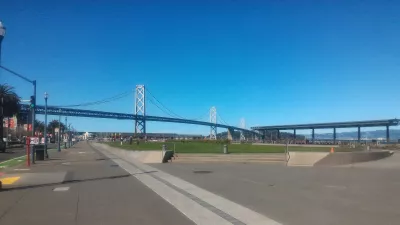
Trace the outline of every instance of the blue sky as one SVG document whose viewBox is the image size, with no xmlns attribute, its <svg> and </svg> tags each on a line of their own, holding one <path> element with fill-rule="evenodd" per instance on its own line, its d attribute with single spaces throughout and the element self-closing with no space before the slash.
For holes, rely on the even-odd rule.
<svg viewBox="0 0 400 225">
<path fill-rule="evenodd" d="M 229 124 L 239 125 L 240 118 L 245 118 L 246 126 L 377 119 L 400 117 L 400 91 L 399 87 L 400 75 L 400 5 L 398 1 L 246 1 L 242 0 L 196 1 L 105 1 L 46 1 L 14 0 L 3 3 L 0 9 L 0 18 L 7 27 L 7 34 L 3 42 L 2 64 L 38 81 L 38 104 L 42 104 L 44 91 L 49 92 L 49 105 L 64 105 L 94 101 L 134 89 L 136 84 L 143 84 L 162 102 L 176 113 L 187 118 L 206 118 L 210 106 L 216 106 L 218 114 Z M 133 122 L 102 119 L 68 118 L 78 130 L 104 131 L 133 131 Z M 208 133 L 209 128 L 200 126 L 162 123 L 148 123 L 148 132 Z M 84 108 L 89 109 L 133 113 L 133 94 L 116 102 Z M 31 94 L 30 85 L 2 71 L 0 75 L 1 83 L 8 83 L 14 86 L 23 99 L 28 99 Z M 151 115 L 167 115 L 149 103 L 146 111 Z"/>
</svg>

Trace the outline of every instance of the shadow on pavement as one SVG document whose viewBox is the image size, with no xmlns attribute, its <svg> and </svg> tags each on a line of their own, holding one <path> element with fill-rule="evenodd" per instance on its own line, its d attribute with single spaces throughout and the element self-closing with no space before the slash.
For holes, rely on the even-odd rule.
<svg viewBox="0 0 400 225">
<path fill-rule="evenodd" d="M 147 172 L 142 172 L 138 173 L 121 175 L 116 176 L 102 177 L 96 178 L 82 179 L 66 180 L 62 182 L 53 183 L 34 185 L 24 186 L 8 188 L 6 189 L 0 189 L 0 192 L 11 191 L 23 190 L 28 189 L 44 187 L 53 186 L 63 184 L 76 183 L 94 181 L 105 180 L 114 179 L 125 178 L 136 175 L 151 173 L 158 172 L 156 171 L 145 171 Z"/>
</svg>

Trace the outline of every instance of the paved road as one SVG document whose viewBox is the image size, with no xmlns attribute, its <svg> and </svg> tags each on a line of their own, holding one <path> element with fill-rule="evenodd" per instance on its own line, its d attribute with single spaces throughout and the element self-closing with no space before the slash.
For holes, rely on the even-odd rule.
<svg viewBox="0 0 400 225">
<path fill-rule="evenodd" d="M 8 150 L 4 153 L 0 152 L 0 162 L 6 161 L 13 158 L 25 155 L 25 149 L 21 148 L 14 148 L 12 149 L 6 149 Z"/>
<path fill-rule="evenodd" d="M 400 187 L 400 167 L 382 167 L 348 168 L 320 167 L 316 168 L 308 167 L 286 167 L 277 165 L 243 164 L 151 164 L 155 167 L 213 193 L 219 195 L 267 216 L 283 224 L 296 225 L 344 224 L 359 225 L 394 224 L 398 224 L 400 220 L 400 197 L 399 193 Z M 393 163 L 394 158 L 389 161 Z M 380 160 L 380 164 L 385 162 Z"/>
<path fill-rule="evenodd" d="M 8 150 L 4 153 L 0 152 L 0 163 L 4 161 L 6 161 L 16 157 L 22 156 L 26 154 L 26 149 L 24 148 L 12 148 L 10 149 L 6 149 Z M 56 148 L 57 146 L 57 144 L 54 144 L 52 143 L 48 145 L 49 150 L 51 148 Z"/>
<path fill-rule="evenodd" d="M 0 192 L 0 225 L 23 224 L 27 221 L 32 225 L 60 224 L 156 224 L 220 224 L 289 225 L 350 224 L 354 225 L 397 224 L 400 219 L 400 196 L 398 192 L 400 185 L 399 169 L 367 168 L 286 167 L 277 165 L 249 164 L 181 164 L 177 163 L 163 164 L 144 164 L 137 161 L 131 152 L 117 149 L 94 143 L 91 148 L 85 143 L 80 143 L 72 149 L 64 150 L 60 153 L 51 152 L 51 160 L 42 162 L 25 173 L 9 170 L 5 176 L 20 177 L 8 191 Z M 60 192 L 54 191 L 61 187 L 68 189 Z M 58 183 L 49 185 L 35 186 L 35 184 Z"/>
<path fill-rule="evenodd" d="M 23 224 L 38 225 L 53 225 L 74 224 L 91 225 L 106 224 L 123 225 L 130 224 L 153 225 L 188 225 L 193 224 L 190 220 L 134 177 L 98 152 L 94 150 L 84 143 L 80 143 L 70 149 L 64 150 L 60 153 L 54 151 L 49 153 L 51 160 L 43 162 L 38 161 L 36 166 L 25 172 L 9 170 L 3 177 L 20 177 L 20 179 L 11 185 L 4 185 L 7 190 L 0 192 L 0 224 L 5 225 Z M 65 191 L 54 191 L 61 187 L 69 189 Z M 56 183 L 57 184 L 40 186 L 46 184 Z"/>
</svg>

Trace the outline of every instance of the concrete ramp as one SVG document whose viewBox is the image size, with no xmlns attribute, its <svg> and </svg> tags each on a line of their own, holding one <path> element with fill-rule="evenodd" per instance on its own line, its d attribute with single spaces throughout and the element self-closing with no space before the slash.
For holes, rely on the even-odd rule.
<svg viewBox="0 0 400 225">
<path fill-rule="evenodd" d="M 287 165 L 290 166 L 312 166 L 319 161 L 324 158 L 330 153 L 326 152 L 289 152 L 288 157 L 289 159 Z"/>
<path fill-rule="evenodd" d="M 143 163 L 161 163 L 163 158 L 163 156 L 162 151 L 133 151 L 131 155 L 133 157 L 139 161 Z"/>
<path fill-rule="evenodd" d="M 381 150 L 377 150 L 379 151 L 373 151 L 351 152 L 342 152 L 332 153 L 328 155 L 316 163 L 315 162 L 315 166 L 329 166 L 342 165 L 358 163 L 373 161 L 379 160 L 382 159 L 389 157 L 393 155 L 393 151 Z"/>
<path fill-rule="evenodd" d="M 245 154 L 247 153 L 237 154 L 222 154 L 190 153 L 178 153 L 171 162 L 176 163 L 220 163 L 224 162 L 235 163 L 284 163 L 285 159 L 284 154 L 278 153 L 251 153 Z"/>
</svg>

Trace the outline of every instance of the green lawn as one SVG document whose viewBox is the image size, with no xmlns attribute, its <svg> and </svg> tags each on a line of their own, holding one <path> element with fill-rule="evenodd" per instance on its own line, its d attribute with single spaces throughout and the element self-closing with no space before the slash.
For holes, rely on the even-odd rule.
<svg viewBox="0 0 400 225">
<path fill-rule="evenodd" d="M 166 143 L 158 142 L 140 142 L 139 146 L 135 142 L 130 145 L 128 143 L 124 143 L 121 147 L 120 142 L 110 142 L 106 144 L 115 147 L 122 148 L 128 150 L 161 150 L 163 144 L 166 144 L 168 150 L 173 150 L 175 145 L 175 149 L 177 153 L 222 153 L 223 144 L 212 143 L 190 142 L 164 142 Z M 230 153 L 283 153 L 285 150 L 285 146 L 260 145 L 242 144 L 229 144 L 228 147 Z M 290 146 L 288 151 L 305 151 L 322 152 L 326 152 L 330 151 L 330 147 L 295 147 Z M 339 151 L 343 151 L 346 149 L 342 149 Z"/>
</svg>

